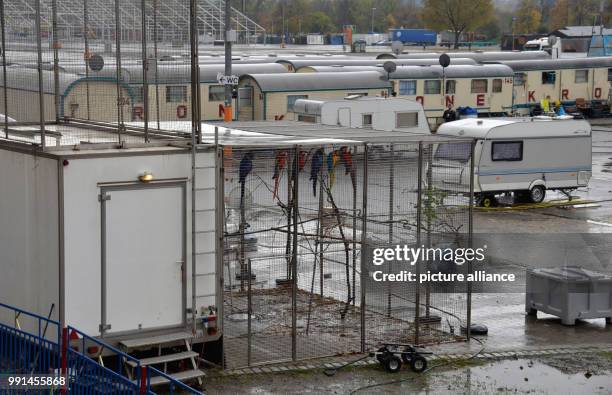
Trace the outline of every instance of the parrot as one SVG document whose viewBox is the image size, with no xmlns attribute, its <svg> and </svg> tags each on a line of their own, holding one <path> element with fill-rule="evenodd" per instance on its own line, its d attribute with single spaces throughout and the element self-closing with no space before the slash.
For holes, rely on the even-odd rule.
<svg viewBox="0 0 612 395">
<path fill-rule="evenodd" d="M 252 152 L 247 152 L 243 157 L 240 162 L 239 169 L 239 182 L 241 185 L 241 203 L 244 198 L 245 194 L 245 187 L 246 179 L 252 170 L 253 166 L 253 158 L 254 156 Z"/>
<path fill-rule="evenodd" d="M 356 177 L 353 165 L 352 155 L 348 147 L 344 146 L 340 148 L 340 149 L 342 161 L 344 163 L 345 169 L 345 174 L 350 174 L 351 179 L 353 187 L 353 190 L 356 186 Z"/>
<path fill-rule="evenodd" d="M 327 166 L 329 177 L 330 182 L 329 186 L 330 190 L 332 188 L 335 181 L 335 169 L 338 159 L 338 153 L 335 149 L 334 151 L 330 152 L 327 157 Z"/>
<path fill-rule="evenodd" d="M 316 196 L 316 191 L 318 175 L 320 171 L 323 164 L 324 152 L 321 148 L 314 152 L 312 159 L 311 164 L 310 180 L 312 181 L 313 189 L 313 195 Z"/>
<path fill-rule="evenodd" d="M 305 151 L 301 151 L 299 152 L 298 163 L 298 170 L 301 171 L 304 169 L 307 159 L 308 153 Z"/>
<path fill-rule="evenodd" d="M 288 156 L 286 151 L 279 151 L 276 155 L 274 173 L 272 177 L 274 181 L 273 200 L 276 199 L 279 185 L 280 177 L 280 172 L 284 169 L 286 165 L 287 157 Z"/>
</svg>

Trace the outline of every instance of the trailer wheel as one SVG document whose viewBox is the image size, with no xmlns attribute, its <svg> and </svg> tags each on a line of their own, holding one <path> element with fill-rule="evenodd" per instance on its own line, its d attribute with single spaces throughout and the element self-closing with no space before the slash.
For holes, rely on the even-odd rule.
<svg viewBox="0 0 612 395">
<path fill-rule="evenodd" d="M 481 199 L 480 206 L 483 207 L 487 208 L 495 206 L 496 202 L 494 195 L 486 194 L 488 195 L 484 195 Z"/>
<path fill-rule="evenodd" d="M 541 203 L 544 199 L 546 194 L 546 190 L 544 186 L 542 185 L 535 185 L 529 192 L 529 198 L 532 203 Z"/>
<path fill-rule="evenodd" d="M 419 355 L 414 355 L 411 360 L 410 365 L 411 369 L 415 372 L 420 373 L 427 369 L 427 361 L 423 356 Z"/>
<path fill-rule="evenodd" d="M 389 355 L 384 361 L 384 366 L 386 371 L 391 373 L 395 373 L 399 372 L 401 368 L 402 362 L 400 358 L 394 355 Z"/>
</svg>

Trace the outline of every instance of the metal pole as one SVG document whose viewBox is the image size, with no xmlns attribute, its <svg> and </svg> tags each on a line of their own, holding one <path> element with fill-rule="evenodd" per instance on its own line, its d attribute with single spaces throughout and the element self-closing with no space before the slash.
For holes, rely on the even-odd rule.
<svg viewBox="0 0 612 395">
<path fill-rule="evenodd" d="M 115 24 L 116 64 L 116 84 L 117 94 L 118 126 L 117 130 L 118 134 L 118 143 L 121 144 L 122 140 L 121 136 L 124 126 L 123 101 L 122 88 L 121 84 L 122 80 L 121 59 L 121 30 L 120 7 L 119 0 L 115 0 Z"/>
<path fill-rule="evenodd" d="M 59 123 L 60 115 L 60 99 L 59 72 L 59 41 L 57 35 L 57 0 L 53 0 L 51 4 L 52 8 L 52 33 L 53 63 L 54 87 L 54 99 L 55 119 L 56 123 Z"/>
<path fill-rule="evenodd" d="M 4 122 L 5 136 L 7 140 L 9 138 L 8 121 L 8 105 L 7 80 L 6 57 L 6 45 L 5 28 L 4 1 L 0 1 L 0 26 L 1 34 L 2 56 L 3 89 L 4 111 Z"/>
<path fill-rule="evenodd" d="M 231 29 L 230 22 L 231 24 L 231 5 L 230 0 L 225 0 L 224 21 L 224 26 L 225 32 L 224 36 L 225 54 L 225 69 L 224 71 L 226 76 L 230 76 L 232 73 L 232 44 L 230 40 L 229 33 Z M 229 122 L 233 120 L 232 105 L 232 85 L 225 85 L 225 92 L 224 115 L 224 121 Z"/>
<path fill-rule="evenodd" d="M 149 142 L 149 101 L 148 71 L 149 65 L 147 51 L 147 33 L 146 10 L 146 0 L 141 0 L 141 10 L 142 50 L 142 71 L 143 75 L 142 98 L 143 107 L 144 127 L 144 136 L 145 144 Z"/>
<path fill-rule="evenodd" d="M 36 0 L 35 4 L 36 16 L 36 21 L 35 26 L 37 45 L 37 62 L 38 78 L 39 108 L 39 120 L 41 139 L 41 146 L 44 151 L 46 144 L 45 122 L 44 105 L 44 88 L 43 81 L 42 58 L 41 28 L 41 4 L 40 0 Z"/>
<path fill-rule="evenodd" d="M 393 242 L 393 232 L 394 210 L 394 144 L 391 144 L 390 148 L 389 177 L 389 207 L 388 205 L 389 213 L 388 240 L 390 246 Z M 387 280 L 387 316 L 391 317 L 392 300 L 391 287 L 391 282 Z M 392 267 L 389 267 L 389 272 L 393 273 Z M 391 261 L 389 264 L 391 265 Z"/>
<path fill-rule="evenodd" d="M 293 218 L 293 238 L 292 261 L 292 271 L 293 273 L 291 285 L 292 283 L 292 360 L 297 361 L 297 287 L 298 277 L 297 273 L 298 241 L 298 217 L 299 169 L 298 163 L 299 151 L 299 146 L 296 146 L 294 151 L 293 166 Z"/>
<path fill-rule="evenodd" d="M 248 286 L 247 291 L 247 366 L 251 366 L 252 358 L 252 323 L 251 319 L 252 313 L 252 292 L 251 288 L 252 278 L 252 265 L 251 258 L 247 259 L 248 271 L 248 278 L 247 282 Z"/>
<path fill-rule="evenodd" d="M 432 218 L 435 214 L 432 211 L 432 197 L 433 175 L 432 170 L 433 154 L 432 145 L 427 145 L 427 170 L 426 177 L 427 181 L 426 214 L 426 247 L 431 248 L 432 224 Z M 427 281 L 425 292 L 425 313 L 426 317 L 430 317 L 431 295 L 431 284 Z"/>
<path fill-rule="evenodd" d="M 157 47 L 158 37 L 157 12 L 158 0 L 153 0 L 153 16 L 154 32 L 153 30 L 154 49 L 153 47 L 155 60 L 154 59 L 155 69 L 155 75 L 156 109 L 156 115 L 157 129 L 160 130 L 160 110 L 159 87 L 158 59 L 158 45 Z"/>
<path fill-rule="evenodd" d="M 419 141 L 418 171 L 417 180 L 418 185 L 417 190 L 417 222 L 416 241 L 417 249 L 421 244 L 421 226 L 422 218 L 421 220 L 422 210 L 422 183 L 423 151 L 423 143 Z M 416 262 L 416 275 L 417 281 L 415 281 L 416 290 L 415 291 L 415 336 L 414 343 L 419 345 L 420 315 L 420 286 L 419 282 L 421 262 Z"/>
<path fill-rule="evenodd" d="M 367 207 L 368 185 L 368 147 L 367 143 L 364 143 L 363 175 L 362 208 L 362 223 L 361 246 L 360 275 L 360 293 L 360 318 L 361 352 L 366 352 L 366 319 L 365 315 L 366 311 L 366 291 L 367 269 L 363 253 L 368 243 L 367 234 Z"/>
<path fill-rule="evenodd" d="M 352 229 L 353 227 L 352 236 L 353 241 L 352 244 L 352 261 L 353 265 L 352 278 L 353 286 L 352 293 L 352 302 L 354 307 L 356 304 L 356 275 L 357 245 L 356 236 L 357 238 L 357 187 L 356 182 L 352 184 L 353 188 L 353 198 Z M 356 180 L 355 168 L 353 166 L 350 170 L 350 175 L 352 179 Z M 357 149 L 353 146 L 353 158 L 355 158 Z"/>
<path fill-rule="evenodd" d="M 324 206 L 323 191 L 324 193 L 323 184 L 323 176 L 320 172 L 318 176 L 319 180 L 319 198 L 318 223 L 317 236 L 318 234 L 317 246 L 319 250 L 318 255 L 319 253 L 320 277 L 320 295 L 322 299 L 324 296 L 324 269 L 323 262 L 324 258 L 323 241 L 323 222 L 322 224 L 323 216 L 323 210 Z"/>
<path fill-rule="evenodd" d="M 476 141 L 474 140 L 471 145 L 470 166 L 470 200 L 468 208 L 468 247 L 473 248 L 473 219 L 474 197 L 474 172 L 475 168 L 474 158 Z M 471 326 L 472 282 L 467 282 L 467 305 L 466 312 L 467 316 L 466 321 L 466 330 L 467 340 L 470 341 L 471 337 Z M 467 267 L 468 271 L 468 275 L 472 273 L 472 263 L 469 259 Z"/>
<path fill-rule="evenodd" d="M 87 116 L 87 120 L 91 120 L 90 101 L 90 97 L 89 74 L 89 68 L 88 61 L 91 55 L 89 45 L 89 29 L 88 6 L 88 0 L 83 0 L 83 19 L 84 43 L 85 47 L 84 54 L 85 65 L 86 87 L 86 94 Z"/>
</svg>

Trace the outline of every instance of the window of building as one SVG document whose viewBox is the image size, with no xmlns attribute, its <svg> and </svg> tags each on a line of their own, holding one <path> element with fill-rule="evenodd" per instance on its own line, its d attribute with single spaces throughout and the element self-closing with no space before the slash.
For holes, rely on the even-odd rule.
<svg viewBox="0 0 612 395">
<path fill-rule="evenodd" d="M 575 83 L 584 83 L 588 82 L 588 70 L 575 70 Z"/>
<path fill-rule="evenodd" d="M 396 128 L 407 128 L 414 127 L 418 126 L 418 112 L 397 112 L 396 115 Z"/>
<path fill-rule="evenodd" d="M 239 106 L 242 107 L 251 107 L 252 105 L 252 101 L 253 89 L 250 87 L 246 87 L 244 88 L 240 88 L 238 91 Z"/>
<path fill-rule="evenodd" d="M 612 68 L 609 68 L 608 71 L 608 82 L 612 81 Z"/>
<path fill-rule="evenodd" d="M 492 148 L 491 157 L 492 161 L 521 161 L 523 157 L 523 141 L 513 141 L 511 142 L 492 142 Z"/>
<path fill-rule="evenodd" d="M 214 102 L 224 101 L 225 97 L 225 87 L 221 85 L 210 85 L 209 88 L 208 93 L 209 101 Z"/>
<path fill-rule="evenodd" d="M 455 94 L 456 92 L 456 80 L 447 80 L 446 83 L 446 90 L 445 88 L 446 94 Z"/>
<path fill-rule="evenodd" d="M 554 86 L 556 79 L 556 72 L 554 71 L 545 71 L 541 73 L 541 80 L 542 84 L 553 84 Z"/>
<path fill-rule="evenodd" d="M 502 79 L 493 79 L 492 84 L 492 91 L 493 93 L 497 93 L 502 92 L 502 90 L 503 84 Z"/>
<path fill-rule="evenodd" d="M 514 86 L 524 86 L 527 78 L 526 73 L 518 72 L 520 73 L 514 73 L 514 75 L 513 82 Z"/>
<path fill-rule="evenodd" d="M 416 95 L 416 80 L 400 80 L 399 83 L 399 95 Z"/>
<path fill-rule="evenodd" d="M 297 100 L 302 99 L 306 99 L 309 97 L 306 95 L 288 95 L 287 98 L 287 112 L 293 112 L 294 110 L 294 105 Z"/>
<path fill-rule="evenodd" d="M 372 114 L 363 114 L 362 117 L 362 127 L 365 128 L 371 128 L 372 126 Z"/>
<path fill-rule="evenodd" d="M 439 80 L 425 80 L 424 83 L 424 94 L 440 94 L 441 90 L 441 81 Z"/>
<path fill-rule="evenodd" d="M 298 121 L 306 122 L 311 123 L 316 123 L 316 117 L 312 115 L 308 115 L 300 114 L 298 116 Z"/>
<path fill-rule="evenodd" d="M 488 91 L 488 80 L 486 79 L 473 79 L 471 82 L 471 93 L 487 93 Z"/>
<path fill-rule="evenodd" d="M 166 103 L 178 103 L 187 101 L 187 86 L 166 86 Z"/>
</svg>

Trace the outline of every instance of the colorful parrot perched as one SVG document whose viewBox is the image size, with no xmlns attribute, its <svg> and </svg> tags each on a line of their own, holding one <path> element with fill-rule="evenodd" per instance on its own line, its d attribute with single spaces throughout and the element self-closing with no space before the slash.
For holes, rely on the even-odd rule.
<svg viewBox="0 0 612 395">
<path fill-rule="evenodd" d="M 279 185 L 281 171 L 285 168 L 287 160 L 288 155 L 286 151 L 280 151 L 276 153 L 274 173 L 272 177 L 274 181 L 273 200 L 277 198 L 277 194 Z"/>
<path fill-rule="evenodd" d="M 329 178 L 329 186 L 330 190 L 332 188 L 335 181 L 335 168 L 337 164 L 338 158 L 338 153 L 335 149 L 334 151 L 330 152 L 327 157 L 327 167 Z"/>
<path fill-rule="evenodd" d="M 307 159 L 308 153 L 305 151 L 301 151 L 299 152 L 298 163 L 298 169 L 300 172 L 304 169 Z"/>
<path fill-rule="evenodd" d="M 319 149 L 314 152 L 311 163 L 310 181 L 311 180 L 313 184 L 313 195 L 316 196 L 316 191 L 318 176 L 322 166 L 323 165 L 324 153 L 323 149 Z"/>
<path fill-rule="evenodd" d="M 352 155 L 348 147 L 344 146 L 340 148 L 340 150 L 342 161 L 345 167 L 345 174 L 350 174 L 351 180 L 354 189 L 356 186 L 356 177 L 355 172 L 353 166 L 353 162 Z"/>
<path fill-rule="evenodd" d="M 243 200 L 245 195 L 245 187 L 246 179 L 252 170 L 253 166 L 253 158 L 254 156 L 252 152 L 246 152 L 240 162 L 239 169 L 239 182 L 241 186 L 241 204 Z"/>
</svg>

